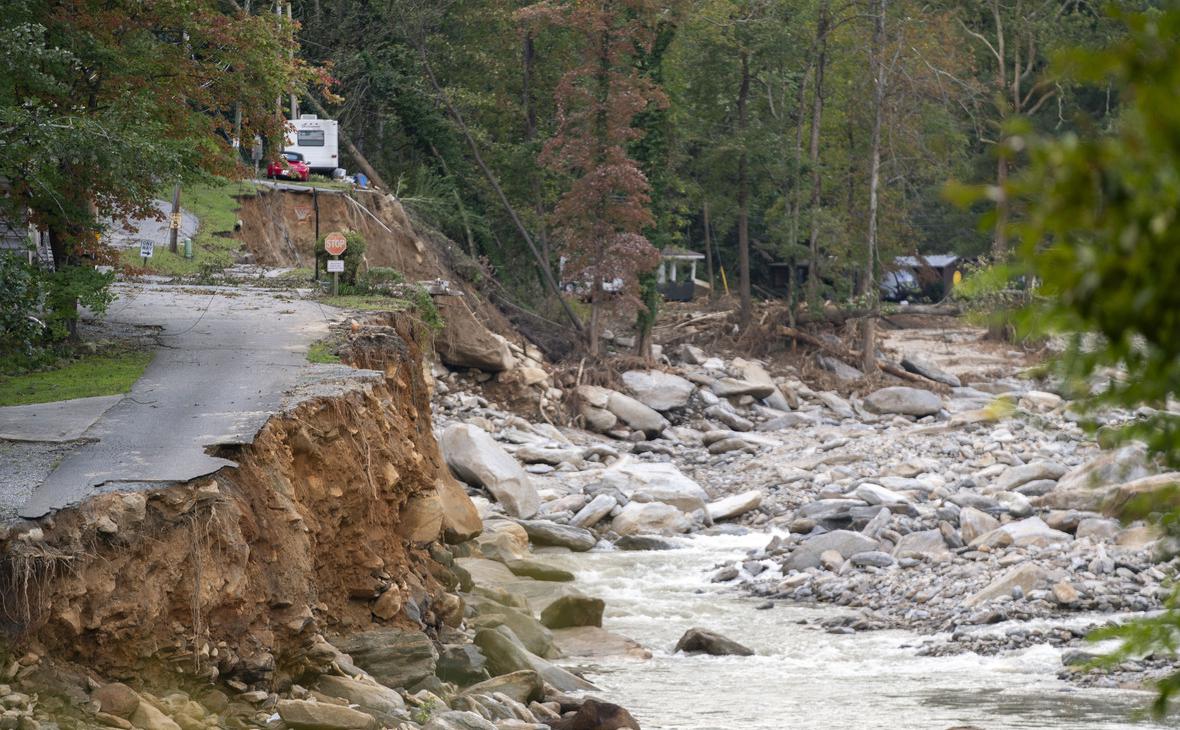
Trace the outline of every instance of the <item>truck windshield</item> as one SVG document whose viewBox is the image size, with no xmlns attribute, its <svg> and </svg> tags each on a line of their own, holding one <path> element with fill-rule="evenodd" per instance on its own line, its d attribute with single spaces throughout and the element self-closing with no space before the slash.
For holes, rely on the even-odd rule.
<svg viewBox="0 0 1180 730">
<path fill-rule="evenodd" d="M 297 137 L 297 145 L 303 147 L 320 147 L 325 146 L 325 135 L 323 130 L 298 130 Z"/>
</svg>

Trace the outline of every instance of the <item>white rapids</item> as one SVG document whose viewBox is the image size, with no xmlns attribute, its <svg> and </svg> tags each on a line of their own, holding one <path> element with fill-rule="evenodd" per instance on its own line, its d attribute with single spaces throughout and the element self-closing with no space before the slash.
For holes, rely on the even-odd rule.
<svg viewBox="0 0 1180 730">
<path fill-rule="evenodd" d="M 650 661 L 623 659 L 573 663 L 602 689 L 602 696 L 629 708 L 645 730 L 828 730 L 941 730 L 964 725 L 986 730 L 1057 728 L 1109 730 L 1158 726 L 1138 714 L 1150 703 L 1151 693 L 1124 690 L 1076 688 L 1055 677 L 1061 666 L 1059 650 L 1044 645 L 991 658 L 970 653 L 947 657 L 921 657 L 917 651 L 930 638 L 899 630 L 837 635 L 827 633 L 815 623 L 841 609 L 782 605 L 758 611 L 761 601 L 740 595 L 731 588 L 707 582 L 713 568 L 768 543 L 767 533 L 687 538 L 682 550 L 645 552 L 597 551 L 577 554 L 543 550 L 543 559 L 576 572 L 578 589 L 607 601 L 604 627 L 638 641 L 655 654 Z M 754 657 L 685 656 L 671 653 L 679 637 L 692 625 L 714 630 L 755 650 Z"/>
</svg>

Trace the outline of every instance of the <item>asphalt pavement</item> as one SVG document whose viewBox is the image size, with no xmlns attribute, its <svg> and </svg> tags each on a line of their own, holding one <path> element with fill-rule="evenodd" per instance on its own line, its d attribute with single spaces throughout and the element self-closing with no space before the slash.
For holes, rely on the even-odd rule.
<svg viewBox="0 0 1180 730">
<path fill-rule="evenodd" d="M 307 367 L 307 346 L 325 335 L 338 310 L 272 292 L 230 287 L 184 287 L 150 284 L 119 285 L 119 297 L 109 308 L 107 318 L 122 324 L 160 327 L 159 346 L 151 364 L 126 396 L 103 413 L 77 437 L 86 441 L 62 460 L 18 511 L 21 517 L 35 518 L 77 503 L 100 491 L 130 489 L 191 480 L 235 463 L 209 454 L 218 446 L 249 444 L 270 416 L 283 408 L 284 396 L 298 384 Z M 45 434 L 62 431 L 43 421 L 36 428 Z"/>
<path fill-rule="evenodd" d="M 104 234 L 103 242 L 117 249 L 138 248 L 142 240 L 152 240 L 157 247 L 166 247 L 169 241 L 171 202 L 159 199 L 152 202 L 160 218 L 146 218 L 129 220 L 118 225 L 110 225 Z M 178 232 L 178 242 L 194 236 L 199 226 L 199 221 L 195 216 L 184 209 L 182 204 L 181 211 L 181 220 Z"/>
</svg>

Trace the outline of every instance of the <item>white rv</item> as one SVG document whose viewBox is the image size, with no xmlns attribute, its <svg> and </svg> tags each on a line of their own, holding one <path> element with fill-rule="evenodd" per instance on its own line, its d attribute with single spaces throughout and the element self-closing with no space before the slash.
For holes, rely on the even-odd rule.
<svg viewBox="0 0 1180 730">
<path fill-rule="evenodd" d="M 302 114 L 300 118 L 289 122 L 285 151 L 300 152 L 312 172 L 331 176 L 336 169 L 340 167 L 338 139 L 338 124 L 337 120 L 320 119 L 311 114 Z"/>
</svg>

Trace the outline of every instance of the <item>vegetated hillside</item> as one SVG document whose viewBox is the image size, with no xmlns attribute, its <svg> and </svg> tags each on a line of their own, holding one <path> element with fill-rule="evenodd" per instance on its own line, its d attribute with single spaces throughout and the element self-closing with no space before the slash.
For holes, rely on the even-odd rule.
<svg viewBox="0 0 1180 730">
<path fill-rule="evenodd" d="M 240 238 L 257 263 L 270 266 L 313 266 L 316 237 L 316 207 L 320 237 L 332 231 L 357 231 L 364 236 L 366 243 L 365 260 L 368 267 L 390 267 L 401 273 L 409 283 L 445 279 L 459 295 L 434 297 L 445 326 L 435 337 L 435 347 L 444 362 L 453 367 L 472 367 L 491 372 L 513 369 L 515 362 L 504 338 L 522 347 L 526 343 L 517 328 L 521 320 L 512 321 L 489 300 L 489 295 L 511 306 L 498 292 L 499 286 L 447 238 L 415 223 L 395 196 L 375 191 L 354 191 L 348 194 L 302 191 L 260 189 L 257 195 L 242 199 Z M 536 329 L 536 317 L 531 323 L 542 348 L 554 353 L 564 346 L 560 338 Z M 528 316 L 518 308 L 513 316 Z"/>
</svg>

